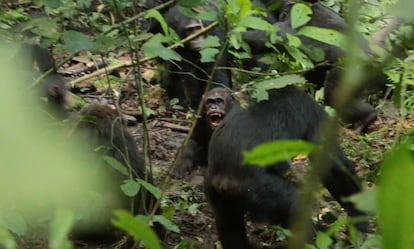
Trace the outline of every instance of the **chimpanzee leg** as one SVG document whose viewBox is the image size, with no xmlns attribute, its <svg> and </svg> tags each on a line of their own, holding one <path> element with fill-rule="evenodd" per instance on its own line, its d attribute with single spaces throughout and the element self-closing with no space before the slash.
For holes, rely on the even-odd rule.
<svg viewBox="0 0 414 249">
<path fill-rule="evenodd" d="M 367 103 L 363 101 L 358 99 L 354 95 L 346 106 L 342 106 L 338 111 L 337 104 L 335 100 L 341 94 L 337 91 L 338 88 L 342 70 L 336 68 L 329 71 L 326 76 L 324 92 L 325 100 L 327 104 L 333 107 L 337 110 L 339 115 L 344 122 L 351 124 L 351 128 L 358 133 L 363 132 L 367 129 L 370 124 L 376 120 L 377 116 L 377 112 L 374 107 Z"/>
<path fill-rule="evenodd" d="M 335 156 L 331 156 L 331 160 L 327 173 L 322 180 L 324 185 L 329 191 L 333 197 L 337 200 L 346 211 L 350 217 L 354 217 L 367 215 L 365 213 L 357 209 L 356 208 L 353 203 L 343 200 L 344 197 L 348 197 L 361 191 L 361 186 L 359 181 L 357 178 L 352 162 L 348 159 L 347 159 L 342 150 L 338 147 L 335 152 Z M 358 229 L 362 232 L 369 232 L 370 230 L 368 222 L 358 222 L 356 225 Z"/>
<path fill-rule="evenodd" d="M 225 197 L 221 195 L 218 195 L 212 187 L 207 187 L 205 191 L 209 199 L 214 201 L 210 201 L 214 211 L 216 224 L 219 237 L 219 239 L 224 249 L 254 249 L 249 244 L 247 239 L 246 232 L 244 216 L 244 211 L 242 208 L 241 200 L 237 198 Z M 241 205 L 237 205 L 238 202 Z"/>
</svg>

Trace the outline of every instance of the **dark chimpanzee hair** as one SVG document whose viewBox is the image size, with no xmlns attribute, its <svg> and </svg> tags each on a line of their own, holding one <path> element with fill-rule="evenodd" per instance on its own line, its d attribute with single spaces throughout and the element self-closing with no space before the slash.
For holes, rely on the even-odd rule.
<svg viewBox="0 0 414 249">
<path fill-rule="evenodd" d="M 66 118 L 69 92 L 69 88 L 67 83 L 63 76 L 58 73 L 51 53 L 48 49 L 36 44 L 22 44 L 19 54 L 21 60 L 25 62 L 24 69 L 30 72 L 34 72 L 34 62 L 38 70 L 38 73 L 43 74 L 49 71 L 51 72 L 43 78 L 39 84 L 41 86 L 35 86 L 37 91 L 41 97 L 45 97 L 47 101 L 44 106 L 47 111 L 51 112 L 51 114 L 58 118 Z"/>
<path fill-rule="evenodd" d="M 215 83 L 231 88 L 232 84 L 230 71 L 225 69 L 216 70 L 215 67 L 225 67 L 229 65 L 229 56 L 227 51 L 220 55 L 218 62 L 201 62 L 200 47 L 201 43 L 206 35 L 213 35 L 218 37 L 221 42 L 225 38 L 221 27 L 216 27 L 207 33 L 188 42 L 182 47 L 177 48 L 177 53 L 182 57 L 182 61 L 176 61 L 167 63 L 167 67 L 168 73 L 164 76 L 163 85 L 166 89 L 167 93 L 170 98 L 178 98 L 181 105 L 190 107 L 194 109 L 198 107 L 207 84 L 208 76 L 213 73 L 211 81 L 215 87 Z M 183 14 L 180 9 L 181 7 L 178 2 L 165 13 L 165 19 L 170 28 L 175 30 L 181 39 L 195 33 L 202 28 L 208 26 L 211 22 L 191 18 Z M 212 8 L 208 4 L 202 8 Z"/>
<path fill-rule="evenodd" d="M 323 51 L 327 65 L 316 67 L 304 75 L 309 82 L 315 84 L 319 87 L 324 86 L 324 94 L 325 102 L 337 109 L 342 120 L 347 123 L 357 132 L 363 132 L 376 119 L 377 115 L 376 109 L 366 102 L 360 99 L 364 96 L 380 91 L 384 91 L 388 83 L 388 79 L 381 69 L 381 65 L 371 62 L 364 66 L 366 72 L 370 72 L 362 78 L 362 84 L 347 106 L 343 108 L 338 108 L 335 97 L 343 71 L 340 67 L 336 64 L 340 58 L 344 56 L 344 51 L 339 47 L 309 38 L 305 36 L 297 35 L 301 40 L 303 46 L 309 49 L 317 48 Z M 265 8 L 268 15 L 266 19 L 278 28 L 278 34 L 284 38 L 288 33 L 296 34 L 297 30 L 291 28 L 290 11 L 295 2 L 287 0 L 272 1 L 266 0 L 256 0 L 256 4 Z M 317 1 L 307 1 L 312 11 L 312 16 L 310 21 L 306 25 L 336 30 L 343 33 L 348 31 L 349 27 L 343 18 L 342 18 L 335 12 Z M 254 56 L 250 59 L 243 61 L 246 68 L 259 67 L 266 69 L 270 66 L 258 61 L 264 54 L 273 51 L 269 47 L 265 46 L 266 36 L 265 32 L 256 30 L 252 30 L 244 33 L 243 38 L 250 46 Z M 374 56 L 367 43 L 361 35 L 359 42 L 359 46 L 369 58 Z M 284 46 L 277 46 L 278 50 L 285 51 Z M 320 61 L 313 60 L 318 64 Z M 278 3 L 276 7 L 273 6 Z"/>
<path fill-rule="evenodd" d="M 245 222 L 245 214 L 257 221 L 264 221 L 289 227 L 293 217 L 298 211 L 299 197 L 296 186 L 284 173 L 290 168 L 289 162 L 280 162 L 264 168 L 253 165 L 242 165 L 244 150 L 249 150 L 262 143 L 274 140 L 282 140 L 299 139 L 314 142 L 320 141 L 320 131 L 322 122 L 327 118 L 326 113 L 314 100 L 298 87 L 292 85 L 281 89 L 269 90 L 269 99 L 261 102 L 252 101 L 246 110 L 236 104 L 214 131 L 210 141 L 208 155 L 208 167 L 204 182 L 205 192 L 209 202 L 213 208 L 219 237 L 224 249 L 243 249 L 252 248 L 247 241 Z M 329 167 L 322 180 L 324 185 L 338 202 L 353 216 L 363 214 L 350 203 L 342 199 L 361 190 L 360 183 L 355 174 L 352 162 L 347 159 L 337 143 L 332 148 L 329 158 Z"/>
<path fill-rule="evenodd" d="M 102 157 L 107 156 L 115 159 L 126 167 L 126 172 L 130 172 L 132 178 L 136 178 L 145 179 L 145 169 L 142 156 L 139 152 L 135 141 L 133 137 L 127 129 L 122 119 L 115 110 L 107 106 L 96 104 L 90 104 L 82 109 L 71 118 L 75 123 L 76 134 L 80 137 L 81 141 L 90 147 L 90 153 L 96 153 L 99 169 L 96 173 L 109 179 L 108 183 L 104 188 L 106 193 L 100 193 L 104 196 L 109 198 L 105 204 L 105 210 L 96 210 L 89 215 L 85 215 L 74 229 L 73 234 L 75 238 L 90 242 L 106 241 L 115 237 L 114 228 L 110 223 L 111 214 L 114 209 L 130 209 L 135 214 L 147 211 L 149 199 L 145 197 L 142 191 L 136 196 L 132 198 L 125 195 L 122 191 L 120 186 L 128 177 L 108 164 Z M 96 212 L 102 218 L 95 220 L 94 216 Z M 93 220 L 93 224 L 89 223 Z"/>
</svg>

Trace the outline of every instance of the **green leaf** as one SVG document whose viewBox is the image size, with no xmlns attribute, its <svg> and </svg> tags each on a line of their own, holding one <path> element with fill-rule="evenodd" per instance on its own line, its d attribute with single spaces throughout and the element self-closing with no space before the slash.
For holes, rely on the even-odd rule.
<svg viewBox="0 0 414 249">
<path fill-rule="evenodd" d="M 158 237 L 150 227 L 142 221 L 134 217 L 128 212 L 124 210 L 117 210 L 113 212 L 115 213 L 116 218 L 111 221 L 115 226 L 125 231 L 132 236 L 135 240 L 143 243 L 147 248 L 152 249 L 160 249 L 162 248 L 159 241 Z"/>
<path fill-rule="evenodd" d="M 312 10 L 308 5 L 301 3 L 296 3 L 291 9 L 291 26 L 294 30 L 295 29 L 307 23 L 311 20 Z"/>
<path fill-rule="evenodd" d="M 296 47 L 296 48 L 301 46 L 301 41 L 297 36 L 287 33 L 287 35 L 288 45 L 292 47 Z"/>
<path fill-rule="evenodd" d="M 316 243 L 318 249 L 327 249 L 332 245 L 333 241 L 328 235 L 322 232 L 317 232 Z"/>
<path fill-rule="evenodd" d="M 161 190 L 155 186 L 150 183 L 147 182 L 141 179 L 137 179 L 138 182 L 155 197 L 158 199 L 161 198 Z"/>
<path fill-rule="evenodd" d="M 0 226 L 0 247 L 6 249 L 18 249 L 17 244 L 14 239 L 10 232 L 6 229 Z"/>
<path fill-rule="evenodd" d="M 349 197 L 349 200 L 355 204 L 358 209 L 369 213 L 376 213 L 378 208 L 377 207 L 377 193 L 376 189 L 367 189 L 359 193 L 353 195 Z"/>
<path fill-rule="evenodd" d="M 206 63 L 207 62 L 214 62 L 216 60 L 216 56 L 219 52 L 220 51 L 216 48 L 204 48 L 206 49 L 202 49 L 200 52 L 201 55 L 200 62 Z"/>
<path fill-rule="evenodd" d="M 55 213 L 50 225 L 49 234 L 49 248 L 54 249 L 69 249 L 73 247 L 71 241 L 68 239 L 68 235 L 75 221 L 75 216 L 73 210 L 63 209 L 58 209 Z"/>
<path fill-rule="evenodd" d="M 131 179 L 128 179 L 124 181 L 124 182 L 121 186 L 121 188 L 125 195 L 132 197 L 136 196 L 140 189 L 141 185 L 140 183 L 136 181 Z"/>
<path fill-rule="evenodd" d="M 166 23 L 164 18 L 160 13 L 160 12 L 154 9 L 150 9 L 145 16 L 146 19 L 154 18 L 155 19 L 159 22 L 161 27 L 165 35 L 169 34 L 169 31 L 167 23 Z"/>
<path fill-rule="evenodd" d="M 176 225 L 171 221 L 165 217 L 161 215 L 154 215 L 153 217 L 153 221 L 161 224 L 169 231 L 175 232 L 176 233 L 180 233 L 180 230 L 178 226 Z"/>
<path fill-rule="evenodd" d="M 263 100 L 267 100 L 268 99 L 268 95 L 267 91 L 271 89 L 279 89 L 287 86 L 288 85 L 300 83 L 307 81 L 303 78 L 303 76 L 293 74 L 291 75 L 287 75 L 279 77 L 280 78 L 267 79 L 260 81 L 255 84 L 255 91 L 252 96 L 259 102 Z"/>
<path fill-rule="evenodd" d="M 236 5 L 238 6 L 239 10 L 239 16 L 242 17 L 243 17 L 250 14 L 252 7 L 251 1 L 241 0 L 236 0 Z"/>
<path fill-rule="evenodd" d="M 330 29 L 313 26 L 306 26 L 302 28 L 297 32 L 297 35 L 302 35 L 319 41 L 325 43 L 342 48 L 344 48 L 345 47 L 346 37 L 345 35 L 338 31 Z"/>
<path fill-rule="evenodd" d="M 159 57 L 163 59 L 164 60 L 175 60 L 180 61 L 181 57 L 178 53 L 171 49 L 164 46 L 163 45 L 158 38 L 162 37 L 162 36 L 158 34 L 143 44 L 142 49 L 142 50 L 147 57 L 152 58 Z"/>
<path fill-rule="evenodd" d="M 114 157 L 103 155 L 102 157 L 105 162 L 116 170 L 122 174 L 126 176 L 129 176 L 129 173 L 126 166 L 124 165 L 116 159 Z"/>
<path fill-rule="evenodd" d="M 381 167 L 381 173 L 379 181 L 378 194 L 379 223 L 383 237 L 383 249 L 403 249 L 412 247 L 412 240 L 414 233 L 414 201 L 413 197 L 414 183 L 414 161 L 412 157 L 412 152 L 405 146 L 401 146 L 395 148 L 386 155 Z"/>
<path fill-rule="evenodd" d="M 24 235 L 26 233 L 27 229 L 27 224 L 24 218 L 19 212 L 12 210 L 8 210 L 6 211 L 2 211 L 0 214 L 0 224 L 2 224 L 8 229 L 14 233 L 20 236 Z"/>
<path fill-rule="evenodd" d="M 76 53 L 82 50 L 92 50 L 93 46 L 93 45 L 92 41 L 88 39 L 85 35 L 79 32 L 75 31 L 65 31 L 62 37 L 63 40 L 68 50 L 72 53 Z"/>
<path fill-rule="evenodd" d="M 287 51 L 296 61 L 297 62 L 301 64 L 302 68 L 306 69 L 313 68 L 313 64 L 312 63 L 306 54 L 305 54 L 297 48 L 289 46 L 285 46 L 285 48 Z"/>
<path fill-rule="evenodd" d="M 288 160 L 295 156 L 303 154 L 307 155 L 316 149 L 315 145 L 309 142 L 301 140 L 280 140 L 276 141 L 273 141 L 261 144 L 257 146 L 250 151 L 243 151 L 244 159 L 243 164 L 256 165 L 262 167 L 268 166 L 279 162 Z"/>
<path fill-rule="evenodd" d="M 267 90 L 272 89 L 279 89 L 293 84 L 302 83 L 306 81 L 303 77 L 303 76 L 295 74 L 291 74 L 289 75 L 285 75 L 275 79 L 270 79 L 264 80 L 257 82 L 256 88 L 257 87 L 262 88 Z"/>
<path fill-rule="evenodd" d="M 200 43 L 201 48 L 210 48 L 219 47 L 220 45 L 220 41 L 218 37 L 216 36 L 208 36 Z"/>
<path fill-rule="evenodd" d="M 263 30 L 267 31 L 269 30 L 273 31 L 275 30 L 274 26 L 269 23 L 262 18 L 261 17 L 251 16 L 247 16 L 241 20 L 239 25 L 249 28 L 259 30 Z"/>
</svg>

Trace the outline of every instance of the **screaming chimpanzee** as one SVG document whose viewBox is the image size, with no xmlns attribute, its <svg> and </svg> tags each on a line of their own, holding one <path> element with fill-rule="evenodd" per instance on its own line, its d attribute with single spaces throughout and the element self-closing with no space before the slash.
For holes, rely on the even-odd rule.
<svg viewBox="0 0 414 249">
<path fill-rule="evenodd" d="M 168 62 L 168 73 L 164 83 L 168 95 L 172 98 L 178 98 L 181 105 L 191 107 L 196 110 L 200 102 L 208 81 L 209 75 L 213 73 L 212 78 L 212 82 L 213 86 L 219 85 L 231 88 L 232 85 L 230 71 L 221 69 L 216 71 L 214 67 L 223 67 L 228 65 L 228 55 L 225 51 L 216 62 L 200 62 L 201 57 L 200 52 L 202 42 L 205 40 L 205 33 L 185 43 L 184 46 L 177 49 L 177 53 L 182 57 L 181 61 Z M 169 9 L 165 15 L 165 19 L 168 25 L 178 34 L 181 39 L 194 34 L 210 24 L 210 22 L 195 19 L 184 15 L 180 10 L 179 4 L 177 4 Z M 220 28 L 216 27 L 209 32 L 208 35 L 217 36 L 221 41 L 223 38 L 223 34 Z M 204 8 L 209 8 L 209 6 L 198 7 L 191 8 L 201 10 Z"/>
<path fill-rule="evenodd" d="M 164 79 L 164 86 L 170 98 L 178 98 L 180 105 L 197 109 L 207 85 L 210 75 L 211 77 L 211 87 L 222 86 L 230 88 L 232 87 L 231 75 L 229 70 L 214 68 L 228 66 L 228 54 L 225 50 L 220 56 L 216 62 L 201 62 L 201 56 L 200 51 L 202 47 L 202 43 L 206 38 L 206 34 L 202 34 L 185 43 L 183 47 L 179 47 L 176 51 L 182 57 L 181 61 L 171 61 L 167 62 L 167 69 L 168 73 Z M 205 165 L 207 145 L 211 133 L 211 129 L 203 119 L 198 121 L 191 139 L 184 150 L 183 154 L 177 163 L 178 167 L 175 172 L 176 176 L 181 177 L 183 173 L 192 168 L 195 164 L 200 163 Z M 204 21 L 195 19 L 187 16 L 180 11 L 182 7 L 177 3 L 166 12 L 165 19 L 169 27 L 175 30 L 181 39 L 195 34 L 211 23 L 210 21 Z M 215 36 L 222 42 L 224 35 L 219 26 L 209 31 L 208 35 Z M 192 6 L 191 11 L 202 11 L 213 7 L 208 0 L 205 6 Z"/>
<path fill-rule="evenodd" d="M 301 48 L 306 53 L 310 51 L 322 50 L 324 54 L 324 59 L 329 65 L 319 66 L 310 71 L 305 74 L 305 78 L 310 82 L 315 84 L 320 87 L 324 86 L 324 94 L 326 103 L 336 108 L 337 105 L 335 96 L 340 93 L 336 93 L 343 70 L 335 65 L 344 54 L 341 48 L 301 35 L 297 35 L 297 30 L 291 27 L 290 12 L 294 2 L 286 0 L 273 1 L 267 0 L 257 0 L 257 5 L 266 5 L 268 15 L 265 19 L 274 24 L 278 29 L 278 34 L 282 37 L 286 38 L 287 34 L 296 34 L 300 39 L 302 43 Z M 375 108 L 358 98 L 363 96 L 355 96 L 345 110 L 338 110 L 340 116 L 344 122 L 351 124 L 353 129 L 357 132 L 363 131 L 376 119 L 377 115 Z M 305 26 L 313 26 L 335 30 L 344 33 L 348 31 L 349 27 L 337 13 L 318 2 L 308 3 L 312 11 L 311 19 Z M 380 66 L 370 63 L 365 66 L 370 75 L 364 75 L 363 83 L 357 91 L 358 95 L 364 95 L 386 89 L 387 77 L 382 72 Z M 243 34 L 243 39 L 250 45 L 253 55 L 253 59 L 247 61 L 247 67 L 268 67 L 259 62 L 260 55 L 274 50 L 265 46 L 266 35 L 263 31 L 251 30 Z M 359 45 L 368 57 L 372 55 L 367 42 L 361 36 Z M 312 62 L 321 63 L 315 56 L 311 56 Z M 277 46 L 278 50 L 286 51 L 283 46 Z"/>
<path fill-rule="evenodd" d="M 192 137 L 184 150 L 176 169 L 174 173 L 178 177 L 182 177 L 185 173 L 190 171 L 196 165 L 200 165 L 204 166 L 207 165 L 207 160 L 208 144 L 213 131 L 229 111 L 233 103 L 233 99 L 228 89 L 217 87 L 210 90 L 207 94 L 203 109 L 203 114 L 199 121 Z"/>
<path fill-rule="evenodd" d="M 262 143 L 274 140 L 282 140 L 299 139 L 314 142 L 320 141 L 320 131 L 322 122 L 328 117 L 320 106 L 307 94 L 296 86 L 291 85 L 281 89 L 274 89 L 269 91 L 269 99 L 259 102 L 252 100 L 248 108 L 244 109 L 235 104 L 220 124 L 214 131 L 210 140 L 208 156 L 208 166 L 204 184 L 206 196 L 214 211 L 219 238 L 224 249 L 243 249 L 252 248 L 249 244 L 246 236 L 245 215 L 256 221 L 278 224 L 287 227 L 291 224 L 293 216 L 298 212 L 299 196 L 295 185 L 286 175 L 291 165 L 287 162 L 280 162 L 265 168 L 254 165 L 242 165 L 243 157 L 243 151 L 249 150 Z M 343 197 L 349 196 L 360 191 L 361 187 L 353 169 L 353 165 L 346 157 L 338 144 L 334 144 L 329 155 L 329 166 L 322 180 L 324 185 L 338 202 L 353 216 L 362 214 L 351 203 L 344 201 Z"/>
</svg>

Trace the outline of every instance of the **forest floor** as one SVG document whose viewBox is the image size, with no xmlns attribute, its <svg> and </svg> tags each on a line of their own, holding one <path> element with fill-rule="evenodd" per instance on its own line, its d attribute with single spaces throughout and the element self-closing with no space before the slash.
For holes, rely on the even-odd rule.
<svg viewBox="0 0 414 249">
<path fill-rule="evenodd" d="M 169 232 L 162 238 L 163 248 L 194 248 L 205 249 L 220 248 L 215 228 L 213 213 L 207 203 L 202 190 L 203 174 L 203 169 L 197 169 L 184 179 L 166 178 L 176 154 L 188 133 L 191 123 L 190 116 L 184 111 L 170 105 L 163 91 L 158 84 L 147 84 L 145 91 L 146 103 L 152 112 L 148 120 L 148 129 L 150 141 L 150 147 L 149 152 L 156 185 L 161 188 L 165 188 L 165 197 L 162 206 L 174 206 L 176 210 L 173 217 L 173 222 L 179 227 L 180 233 Z M 363 181 L 365 187 L 369 188 L 373 186 L 378 174 L 378 168 L 382 160 L 383 156 L 393 143 L 400 130 L 404 132 L 414 126 L 414 116 L 410 115 L 403 119 L 398 114 L 398 110 L 387 103 L 380 108 L 381 116 L 377 121 L 370 126 L 366 134 L 359 135 L 346 128 L 341 129 L 342 145 L 347 155 L 355 164 L 355 169 Z M 143 129 L 141 120 L 142 115 L 137 109 L 137 93 L 134 88 L 125 83 L 117 86 L 112 85 L 114 91 L 118 93 L 120 106 L 129 124 L 129 129 L 136 140 L 138 147 L 142 150 Z M 263 248 L 278 248 L 285 243 L 285 236 L 282 230 L 255 224 L 248 223 L 249 239 L 255 244 L 259 245 Z M 321 190 L 317 196 L 314 220 L 318 220 L 327 226 L 339 216 L 344 215 L 337 203 L 330 197 L 326 190 Z M 89 103 L 96 102 L 114 105 L 111 98 L 101 97 L 108 92 L 105 88 L 99 88 L 88 92 L 76 93 L 78 97 Z M 22 243 L 23 248 L 47 248 L 47 241 L 38 237 L 28 239 Z M 113 245 L 104 245 L 90 246 L 82 244 L 75 244 L 75 248 L 129 248 L 121 242 Z M 295 160 L 295 164 L 303 165 L 307 158 L 300 157 Z M 343 239 L 347 237 L 346 231 L 338 235 L 338 239 Z"/>
</svg>

